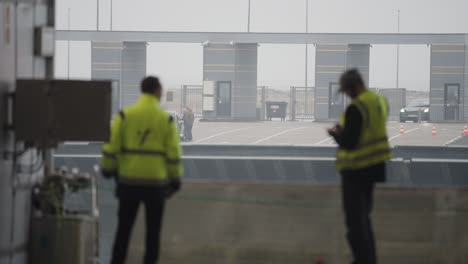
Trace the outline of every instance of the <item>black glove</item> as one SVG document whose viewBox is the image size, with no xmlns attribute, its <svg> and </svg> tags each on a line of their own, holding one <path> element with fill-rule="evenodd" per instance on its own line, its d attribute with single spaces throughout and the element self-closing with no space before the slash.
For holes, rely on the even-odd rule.
<svg viewBox="0 0 468 264">
<path fill-rule="evenodd" d="M 117 176 L 117 171 L 102 170 L 101 172 L 104 178 L 109 179 L 118 177 Z"/>
<path fill-rule="evenodd" d="M 181 180 L 178 178 L 171 178 L 171 180 L 169 182 L 166 193 L 166 197 L 167 199 L 171 198 L 174 194 L 180 190 L 182 183 L 181 185 Z"/>
</svg>

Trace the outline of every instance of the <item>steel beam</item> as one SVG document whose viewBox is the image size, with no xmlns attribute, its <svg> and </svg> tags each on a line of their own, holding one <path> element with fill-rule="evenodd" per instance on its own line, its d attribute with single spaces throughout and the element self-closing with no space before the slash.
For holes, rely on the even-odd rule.
<svg viewBox="0 0 468 264">
<path fill-rule="evenodd" d="M 87 41 L 116 41 L 159 42 L 190 43 L 202 43 L 207 41 L 227 43 L 231 42 L 240 43 L 288 44 L 321 43 L 370 44 L 444 44 L 465 43 L 468 34 L 410 34 L 364 33 L 251 33 L 229 32 L 154 32 L 132 31 L 96 31 L 56 30 L 56 40 Z"/>
</svg>

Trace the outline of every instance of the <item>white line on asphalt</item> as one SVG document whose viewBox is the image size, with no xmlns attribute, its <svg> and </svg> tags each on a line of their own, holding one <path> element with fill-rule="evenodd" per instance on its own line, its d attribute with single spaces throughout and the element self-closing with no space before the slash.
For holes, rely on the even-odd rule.
<svg viewBox="0 0 468 264">
<path fill-rule="evenodd" d="M 95 154 L 54 154 L 53 157 L 56 158 L 101 158 L 102 156 L 103 155 Z"/>
<path fill-rule="evenodd" d="M 416 130 L 422 129 L 419 127 L 417 128 L 416 128 L 406 131 L 405 132 L 403 135 L 406 134 L 407 134 Z M 401 136 L 402 136 L 402 134 L 399 134 L 394 136 L 390 138 L 389 137 L 389 141 L 390 141 Z"/>
<path fill-rule="evenodd" d="M 326 139 L 321 141 L 314 144 L 315 145 L 319 145 L 324 143 L 333 139 L 333 137 L 329 137 Z"/>
<path fill-rule="evenodd" d="M 219 136 L 235 132 L 242 130 L 248 129 L 251 127 L 246 127 L 244 128 L 243 128 L 227 131 L 216 134 L 202 139 L 198 140 L 192 143 L 197 143 L 205 141 Z"/>
<path fill-rule="evenodd" d="M 445 143 L 444 146 L 446 146 L 454 142 L 463 137 L 464 136 L 459 136 Z"/>
<path fill-rule="evenodd" d="M 306 127 L 301 127 L 297 128 L 286 130 L 276 134 L 270 136 L 262 139 L 255 142 L 252 143 L 254 144 L 260 143 L 262 142 L 278 136 L 289 132 L 301 129 L 308 128 Z"/>
</svg>

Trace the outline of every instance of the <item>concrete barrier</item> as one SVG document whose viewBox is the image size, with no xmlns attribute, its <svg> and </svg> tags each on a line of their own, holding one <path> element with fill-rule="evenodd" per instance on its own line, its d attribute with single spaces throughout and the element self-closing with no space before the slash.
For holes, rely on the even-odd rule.
<svg viewBox="0 0 468 264">
<path fill-rule="evenodd" d="M 335 186 L 222 183 L 186 183 L 182 192 L 168 202 L 164 223 L 162 263 L 187 264 L 199 263 L 210 264 L 226 263 L 231 264 L 254 264 L 314 263 L 321 258 L 327 263 L 348 263 L 350 259 L 350 252 L 346 243 L 339 188 Z M 380 263 L 412 263 L 416 264 L 445 263 L 468 263 L 468 225 L 468 190 L 447 188 L 397 188 L 381 186 L 376 192 L 374 220 Z M 105 264 L 108 259 L 115 226 L 116 202 L 112 197 L 112 188 L 103 188 L 101 195 L 108 198 L 102 199 L 101 256 Z M 144 252 L 144 218 L 141 210 L 134 230 L 129 257 L 129 263 L 139 263 Z"/>
<path fill-rule="evenodd" d="M 183 191 L 168 203 L 164 227 L 162 262 L 169 264 L 217 263 L 238 264 L 314 263 L 319 259 L 324 259 L 326 263 L 345 263 L 349 261 L 350 255 L 345 239 L 339 187 L 339 178 L 334 167 L 333 148 L 287 147 L 261 147 L 257 149 L 249 146 L 227 147 L 185 146 L 184 166 L 186 171 Z M 377 190 L 374 217 L 381 263 L 412 263 L 416 264 L 447 263 L 468 263 L 468 180 L 467 148 L 395 148 L 396 158 L 388 164 L 388 182 Z M 113 182 L 101 180 L 100 189 L 100 241 L 101 263 L 108 263 L 116 224 L 116 203 Z M 93 166 L 99 162 L 99 155 L 75 155 L 71 152 L 56 155 L 56 164 L 91 171 Z M 144 223 L 140 214 L 135 228 L 130 257 L 132 262 L 139 262 L 143 253 Z M 441 158 L 433 159 L 437 153 Z"/>
</svg>

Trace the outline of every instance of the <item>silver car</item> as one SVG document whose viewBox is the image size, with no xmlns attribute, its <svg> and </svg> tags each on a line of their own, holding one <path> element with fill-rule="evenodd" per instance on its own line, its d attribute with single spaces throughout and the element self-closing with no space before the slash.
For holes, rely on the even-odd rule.
<svg viewBox="0 0 468 264">
<path fill-rule="evenodd" d="M 410 102 L 407 107 L 401 109 L 400 112 L 400 122 L 412 121 L 415 122 L 425 121 L 429 121 L 429 107 L 430 109 L 429 100 L 427 99 L 418 99 Z"/>
</svg>

